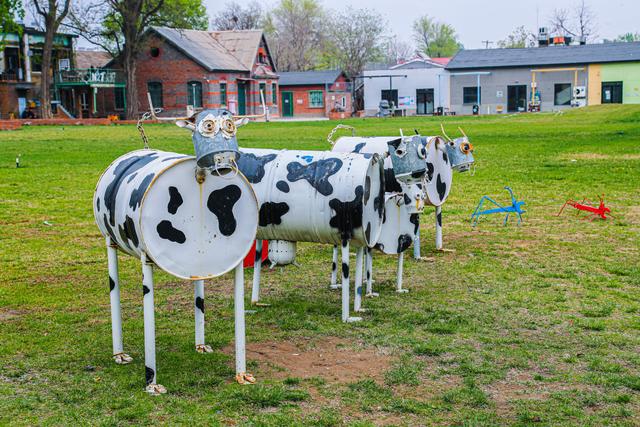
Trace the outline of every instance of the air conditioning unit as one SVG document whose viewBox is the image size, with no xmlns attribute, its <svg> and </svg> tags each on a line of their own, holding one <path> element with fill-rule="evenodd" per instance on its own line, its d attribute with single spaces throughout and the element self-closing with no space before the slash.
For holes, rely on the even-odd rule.
<svg viewBox="0 0 640 427">
<path fill-rule="evenodd" d="M 581 99 L 587 98 L 586 97 L 586 87 L 584 86 L 576 86 L 573 91 L 574 93 L 574 98 Z"/>
</svg>

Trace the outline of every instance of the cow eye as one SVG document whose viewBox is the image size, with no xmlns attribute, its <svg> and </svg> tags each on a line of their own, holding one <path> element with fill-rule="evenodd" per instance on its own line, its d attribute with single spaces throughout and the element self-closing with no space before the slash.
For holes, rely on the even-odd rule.
<svg viewBox="0 0 640 427">
<path fill-rule="evenodd" d="M 236 132 L 236 126 L 232 119 L 224 119 L 222 122 L 221 131 L 227 136 L 233 136 Z"/>
<path fill-rule="evenodd" d="M 216 122 L 211 119 L 207 119 L 202 122 L 201 126 L 201 130 L 203 133 L 210 134 L 216 133 L 218 131 Z"/>
<path fill-rule="evenodd" d="M 426 150 L 424 146 L 420 146 L 418 149 L 418 154 L 419 158 L 424 159 L 425 159 L 427 154 Z"/>
<path fill-rule="evenodd" d="M 460 145 L 460 149 L 462 153 L 466 155 L 467 154 L 471 151 L 472 148 L 470 143 L 464 143 Z"/>
</svg>

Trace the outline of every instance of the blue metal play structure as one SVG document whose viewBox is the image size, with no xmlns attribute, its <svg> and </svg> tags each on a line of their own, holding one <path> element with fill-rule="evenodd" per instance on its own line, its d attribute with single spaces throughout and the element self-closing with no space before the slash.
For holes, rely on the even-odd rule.
<svg viewBox="0 0 640 427">
<path fill-rule="evenodd" d="M 522 224 L 522 214 L 526 212 L 520 208 L 526 203 L 523 201 L 517 201 L 510 186 L 503 187 L 510 193 L 512 203 L 511 206 L 502 206 L 489 197 L 487 196 L 483 196 L 474 212 L 471 216 L 471 220 L 472 226 L 477 225 L 481 215 L 485 215 L 499 213 L 506 213 L 503 225 L 506 225 L 510 214 L 514 213 L 518 215 L 518 225 Z M 497 208 L 482 210 L 481 209 L 485 201 L 488 201 L 494 204 Z"/>
</svg>

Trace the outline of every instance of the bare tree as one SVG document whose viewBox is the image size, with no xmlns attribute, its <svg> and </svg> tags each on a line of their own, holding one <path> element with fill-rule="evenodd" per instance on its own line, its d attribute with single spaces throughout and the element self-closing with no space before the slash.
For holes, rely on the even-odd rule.
<svg viewBox="0 0 640 427">
<path fill-rule="evenodd" d="M 591 9 L 586 0 L 582 0 L 571 9 L 555 9 L 550 18 L 550 25 L 553 31 L 565 35 L 569 35 L 583 41 L 591 41 L 597 37 L 597 29 L 596 16 Z"/>
<path fill-rule="evenodd" d="M 66 18 L 69 12 L 71 0 L 64 0 L 60 3 L 56 0 L 30 0 L 33 7 L 40 21 L 45 33 L 42 55 L 42 69 L 40 87 L 41 118 L 51 118 L 51 93 L 50 88 L 52 81 L 51 69 L 52 61 L 54 38 L 60 26 Z"/>
<path fill-rule="evenodd" d="M 93 44 L 105 49 L 121 63 L 126 79 L 127 116 L 130 120 L 138 116 L 139 110 L 136 75 L 136 57 L 143 50 L 146 41 L 144 37 L 146 30 L 151 26 L 167 26 L 177 28 L 207 29 L 207 18 L 206 11 L 200 0 L 94 0 L 91 4 L 79 7 L 73 11 L 71 21 L 68 25 L 81 36 Z"/>
<path fill-rule="evenodd" d="M 211 19 L 211 28 L 214 30 L 248 30 L 260 28 L 262 22 L 264 13 L 261 5 L 257 1 L 253 1 L 244 7 L 241 4 L 234 2 L 229 3 Z"/>
<path fill-rule="evenodd" d="M 264 28 L 269 39 L 269 43 L 278 71 L 304 71 L 314 68 L 318 62 L 323 48 L 324 17 L 325 13 L 317 0 L 283 0 L 266 16 Z"/>
<path fill-rule="evenodd" d="M 414 48 L 411 44 L 398 39 L 396 35 L 389 37 L 384 47 L 384 60 L 387 65 L 395 65 L 402 62 L 410 60 L 416 53 Z"/>
</svg>

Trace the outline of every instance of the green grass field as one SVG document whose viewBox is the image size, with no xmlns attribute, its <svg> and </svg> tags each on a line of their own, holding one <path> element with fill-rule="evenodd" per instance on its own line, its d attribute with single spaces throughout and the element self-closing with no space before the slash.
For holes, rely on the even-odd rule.
<svg viewBox="0 0 640 427">
<path fill-rule="evenodd" d="M 339 292 L 329 290 L 331 247 L 300 243 L 297 259 L 301 266 L 263 272 L 263 301 L 272 304 L 247 315 L 248 363 L 259 383 L 244 387 L 234 383 L 232 275 L 206 282 L 207 338 L 215 353 L 203 355 L 194 352 L 192 285 L 156 272 L 156 310 L 158 381 L 168 388 L 168 394 L 155 398 L 144 393 L 144 377 L 141 275 L 139 260 L 120 256 L 125 348 L 135 362 L 123 367 L 112 363 L 106 252 L 92 214 L 92 194 L 99 175 L 117 156 L 143 146 L 134 126 L 90 127 L 34 127 L 0 134 L 0 425 L 69 424 L 350 425 L 640 425 L 640 106 L 611 106 L 540 115 L 347 120 L 362 135 L 387 135 L 416 128 L 423 134 L 437 134 L 441 120 L 452 137 L 461 125 L 475 145 L 477 174 L 456 174 L 451 194 L 443 209 L 445 247 L 454 253 L 435 253 L 433 208 L 426 208 L 421 221 L 423 255 L 436 257 L 432 263 L 405 258 L 405 284 L 410 294 L 395 294 L 395 257 L 374 257 L 375 286 L 381 297 L 367 300 L 363 323 L 341 324 Z M 335 122 L 302 123 L 255 123 L 240 129 L 241 146 L 328 150 L 326 136 Z M 502 217 L 488 217 L 473 229 L 468 218 L 483 194 L 507 203 L 506 184 L 526 203 L 523 227 L 502 226 Z M 554 216 L 567 198 L 594 198 L 604 192 L 616 218 L 605 221 L 582 221 L 571 210 L 561 217 Z M 173 125 L 147 125 L 151 148 L 192 153 L 190 135 Z M 16 170 L 14 160 L 21 153 L 23 167 Z"/>
</svg>

